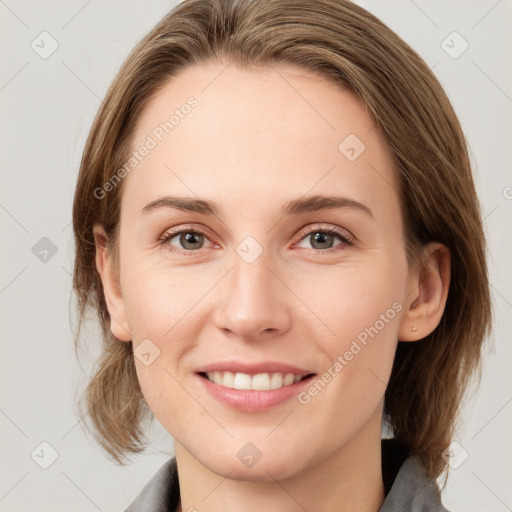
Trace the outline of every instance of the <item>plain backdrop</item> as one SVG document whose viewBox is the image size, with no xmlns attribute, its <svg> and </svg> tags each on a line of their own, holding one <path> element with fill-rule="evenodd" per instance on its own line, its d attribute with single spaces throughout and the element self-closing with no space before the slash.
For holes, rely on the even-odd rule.
<svg viewBox="0 0 512 512">
<path fill-rule="evenodd" d="M 97 331 L 92 325 L 87 335 L 90 351 L 78 365 L 73 348 L 73 303 L 71 299 L 71 276 L 74 254 L 71 221 L 72 198 L 83 146 L 94 115 L 112 78 L 133 46 L 175 3 L 167 1 L 88 0 L 54 1 L 0 0 L 0 84 L 1 132 L 0 141 L 2 258 L 0 269 L 1 340 L 0 399 L 0 511 L 122 511 L 173 452 L 172 439 L 157 421 L 149 434 L 151 446 L 125 467 L 111 463 L 91 437 L 86 434 L 73 408 L 77 390 L 83 388 L 97 348 Z M 451 512 L 503 512 L 512 509 L 512 394 L 510 320 L 512 315 L 511 250 L 512 178 L 511 172 L 512 52 L 512 4 L 510 0 L 449 1 L 443 0 L 370 0 L 356 2 L 376 14 L 420 53 L 445 88 L 459 116 L 471 148 L 478 192 L 482 202 L 489 244 L 489 259 L 495 319 L 494 331 L 485 362 L 482 383 L 476 395 L 465 406 L 462 426 L 457 439 L 469 456 L 457 469 L 453 469 L 442 500 Z"/>
</svg>

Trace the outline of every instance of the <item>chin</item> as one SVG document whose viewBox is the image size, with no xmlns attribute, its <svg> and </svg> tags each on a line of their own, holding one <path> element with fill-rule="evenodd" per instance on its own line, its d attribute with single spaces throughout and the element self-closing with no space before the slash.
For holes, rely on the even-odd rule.
<svg viewBox="0 0 512 512">
<path fill-rule="evenodd" d="M 273 482 L 276 480 L 283 480 L 293 476 L 298 471 L 298 467 L 303 460 L 298 457 L 297 453 L 293 453 L 288 456 L 278 451 L 266 456 L 263 450 L 260 458 L 255 462 L 246 461 L 247 463 L 242 462 L 236 452 L 232 455 L 229 453 L 221 454 L 218 452 L 212 454 L 211 458 L 205 459 L 202 457 L 198 459 L 201 463 L 211 471 L 217 474 L 234 480 L 245 481 Z"/>
</svg>

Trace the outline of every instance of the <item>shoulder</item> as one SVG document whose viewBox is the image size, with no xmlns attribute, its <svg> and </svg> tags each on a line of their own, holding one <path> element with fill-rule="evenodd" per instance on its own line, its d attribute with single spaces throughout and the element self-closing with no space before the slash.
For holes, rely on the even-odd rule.
<svg viewBox="0 0 512 512">
<path fill-rule="evenodd" d="M 449 512 L 442 504 L 440 491 L 436 481 L 428 479 L 419 458 L 409 454 L 407 449 L 396 439 L 383 440 L 382 460 L 384 481 L 387 477 L 386 497 L 378 512 L 395 512 L 399 510 L 403 512 Z"/>
<path fill-rule="evenodd" d="M 176 458 L 174 457 L 163 464 L 124 511 L 125 512 L 139 512 L 145 510 L 150 510 L 153 512 L 167 512 L 170 510 L 174 510 L 178 503 L 179 499 L 179 489 L 177 469 Z"/>
</svg>

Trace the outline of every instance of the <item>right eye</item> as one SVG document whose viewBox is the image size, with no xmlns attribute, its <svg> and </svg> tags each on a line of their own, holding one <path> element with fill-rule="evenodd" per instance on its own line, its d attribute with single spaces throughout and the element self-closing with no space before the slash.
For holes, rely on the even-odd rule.
<svg viewBox="0 0 512 512">
<path fill-rule="evenodd" d="M 189 254 L 197 251 L 203 248 L 204 241 L 207 240 L 211 242 L 207 237 L 206 233 L 200 230 L 189 228 L 183 228 L 175 230 L 168 231 L 159 239 L 162 246 L 168 250 L 180 254 Z M 172 243 L 175 239 L 177 240 L 173 243 Z"/>
</svg>

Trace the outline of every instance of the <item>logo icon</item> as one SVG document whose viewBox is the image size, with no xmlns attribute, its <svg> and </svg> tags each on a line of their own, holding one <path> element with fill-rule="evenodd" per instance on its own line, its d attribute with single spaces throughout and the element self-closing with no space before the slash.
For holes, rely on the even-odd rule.
<svg viewBox="0 0 512 512">
<path fill-rule="evenodd" d="M 42 469 L 46 469 L 50 467 L 57 459 L 59 455 L 56 449 L 47 441 L 42 441 L 31 453 L 31 457 Z"/>
<path fill-rule="evenodd" d="M 151 365 L 160 355 L 160 350 L 158 346 L 150 340 L 151 339 L 146 338 L 135 348 L 134 353 L 135 357 L 143 364 L 147 366 Z"/>
<path fill-rule="evenodd" d="M 43 31 L 33 40 L 31 44 L 31 48 L 43 59 L 47 59 L 58 49 L 59 45 L 58 43 L 52 35 L 45 31 Z"/>
<path fill-rule="evenodd" d="M 262 457 L 262 452 L 251 442 L 247 442 L 237 453 L 237 457 L 243 464 L 249 468 L 252 468 Z"/>
<path fill-rule="evenodd" d="M 441 456 L 452 469 L 456 469 L 460 467 L 468 458 L 469 454 L 464 448 L 464 447 L 454 440 L 449 446 L 442 454 Z"/>
<path fill-rule="evenodd" d="M 237 246 L 236 251 L 243 260 L 247 263 L 252 263 L 260 256 L 263 251 L 263 247 L 251 236 L 248 236 Z"/>
<path fill-rule="evenodd" d="M 441 48 L 453 59 L 457 59 L 469 48 L 469 43 L 465 40 L 461 34 L 456 31 L 452 31 L 441 43 Z"/>
<path fill-rule="evenodd" d="M 43 263 L 49 262 L 58 251 L 57 246 L 48 238 L 43 236 L 32 248 L 32 253 Z"/>
<path fill-rule="evenodd" d="M 354 134 L 350 134 L 339 144 L 338 149 L 349 161 L 353 162 L 365 151 L 366 147 L 364 143 Z"/>
</svg>

